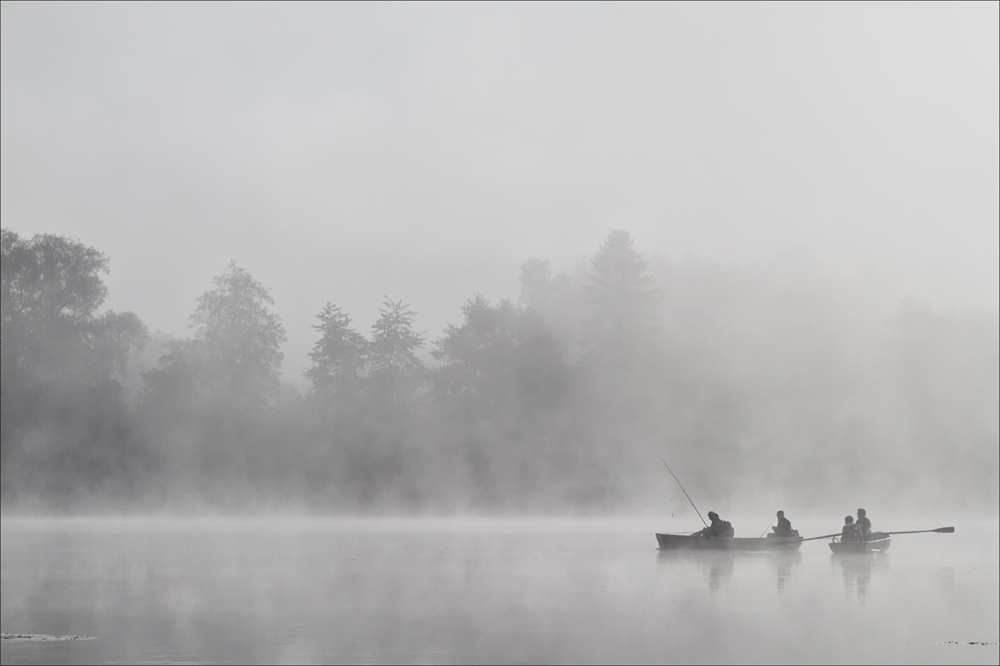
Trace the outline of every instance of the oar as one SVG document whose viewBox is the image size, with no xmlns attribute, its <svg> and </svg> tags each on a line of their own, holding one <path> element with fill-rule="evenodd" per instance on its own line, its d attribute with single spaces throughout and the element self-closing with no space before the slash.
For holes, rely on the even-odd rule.
<svg viewBox="0 0 1000 666">
<path fill-rule="evenodd" d="M 927 533 L 931 532 L 938 533 L 955 533 L 955 527 L 942 527 L 930 530 L 905 531 L 893 532 L 878 532 L 881 534 L 892 535 L 914 533 Z M 807 541 L 828 538 L 837 537 L 841 535 L 841 533 L 837 533 L 833 534 L 807 538 L 806 538 L 801 541 Z"/>
<path fill-rule="evenodd" d="M 837 537 L 842 536 L 840 532 L 833 534 L 814 537 L 806 538 L 802 539 L 803 542 L 806 541 L 822 539 L 827 538 Z"/>
<path fill-rule="evenodd" d="M 888 532 L 881 532 L 882 534 L 893 535 L 903 534 L 922 533 L 955 533 L 955 527 L 942 527 L 937 529 L 927 530 L 906 531 Z"/>
</svg>

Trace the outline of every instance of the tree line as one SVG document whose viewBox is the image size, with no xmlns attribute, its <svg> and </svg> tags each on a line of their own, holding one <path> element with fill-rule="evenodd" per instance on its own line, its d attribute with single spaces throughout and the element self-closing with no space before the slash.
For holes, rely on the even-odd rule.
<svg viewBox="0 0 1000 666">
<path fill-rule="evenodd" d="M 617 511 L 670 500 L 653 451 L 668 451 L 702 493 L 735 504 L 765 484 L 814 502 L 817 489 L 860 486 L 888 494 L 912 491 L 963 505 L 995 507 L 997 495 L 997 315 L 943 315 L 911 302 L 864 322 L 841 294 L 825 293 L 826 285 L 805 280 L 731 274 L 725 267 L 663 263 L 652 267 L 625 230 L 611 231 L 586 265 L 554 275 L 547 260 L 530 259 L 521 266 L 519 297 L 493 302 L 474 294 L 461 306 L 462 320 L 431 340 L 415 330 L 412 306 L 386 297 L 371 330 L 362 333 L 333 301 L 316 313 L 304 395 L 281 383 L 285 331 L 267 287 L 232 262 L 194 303 L 188 338 L 154 339 L 136 314 L 104 311 L 108 257 L 71 238 L 47 234 L 27 238 L 2 230 L 2 371 L 0 377 L 3 505 L 68 509 L 81 506 L 209 507 L 236 510 L 281 506 L 333 512 L 396 511 Z M 157 363 L 137 373 L 134 360 L 156 347 Z M 948 485 L 971 474 L 959 493 Z M 127 390 L 129 375 L 138 376 L 137 390 Z"/>
</svg>

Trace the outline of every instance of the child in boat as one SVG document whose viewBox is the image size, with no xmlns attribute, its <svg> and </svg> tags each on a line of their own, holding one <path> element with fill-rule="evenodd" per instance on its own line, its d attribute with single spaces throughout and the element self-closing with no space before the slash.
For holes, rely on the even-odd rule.
<svg viewBox="0 0 1000 666">
<path fill-rule="evenodd" d="M 861 540 L 861 532 L 857 524 L 855 524 L 853 516 L 849 515 L 845 517 L 845 524 L 842 530 L 841 538 L 841 542 L 855 542 Z"/>
<path fill-rule="evenodd" d="M 866 541 L 870 538 L 871 532 L 871 521 L 867 518 L 865 509 L 859 508 L 857 512 L 858 517 L 856 523 L 860 531 L 861 539 Z"/>
</svg>

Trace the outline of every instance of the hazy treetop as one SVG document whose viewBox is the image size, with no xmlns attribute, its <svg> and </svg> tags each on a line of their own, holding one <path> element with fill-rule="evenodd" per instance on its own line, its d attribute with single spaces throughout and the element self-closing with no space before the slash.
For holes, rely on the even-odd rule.
<svg viewBox="0 0 1000 666">
<path fill-rule="evenodd" d="M 437 331 L 461 320 L 460 306 L 471 294 L 517 298 L 518 267 L 529 256 L 548 258 L 556 272 L 590 255 L 610 229 L 627 228 L 645 257 L 694 255 L 725 262 L 806 261 L 898 296 L 913 295 L 944 307 L 996 307 L 998 299 L 998 125 L 998 4 L 954 4 L 374 5 L 360 4 L 4 4 L 2 11 L 2 224 L 27 237 L 39 232 L 65 233 L 105 252 L 111 261 L 109 306 L 134 311 L 153 328 L 182 334 L 196 298 L 233 258 L 269 287 L 291 336 L 285 351 L 290 363 L 305 364 L 315 315 L 327 301 L 337 302 L 365 330 L 376 319 L 384 293 L 414 305 L 417 330 Z"/>
</svg>

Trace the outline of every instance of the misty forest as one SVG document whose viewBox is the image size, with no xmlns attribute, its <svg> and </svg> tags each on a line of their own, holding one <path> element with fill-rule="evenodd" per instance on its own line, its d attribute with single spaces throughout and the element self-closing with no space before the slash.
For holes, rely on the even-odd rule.
<svg viewBox="0 0 1000 666">
<path fill-rule="evenodd" d="M 329 302 L 316 313 L 303 391 L 281 379 L 285 331 L 267 287 L 237 262 L 224 266 L 191 307 L 187 338 L 150 332 L 137 314 L 103 309 L 112 257 L 76 239 L 57 235 L 24 236 L 2 230 L 2 494 L 4 508 L 75 511 L 117 507 L 239 511 L 279 506 L 325 512 L 592 512 L 655 509 L 666 486 L 656 453 L 664 453 L 702 495 L 736 504 L 742 494 L 778 487 L 790 505 L 809 506 L 839 488 L 875 487 L 886 496 L 995 512 L 998 499 L 998 321 L 995 312 L 943 312 L 917 301 L 877 302 L 851 290 L 835 277 L 648 256 L 626 230 L 611 231 L 588 259 L 561 272 L 544 259 L 530 258 L 520 267 L 520 293 L 495 302 L 471 293 L 454 322 L 438 333 L 415 329 L 420 304 L 389 294 L 370 330 L 361 330 L 337 304 L 350 285 L 329 285 Z"/>
</svg>

